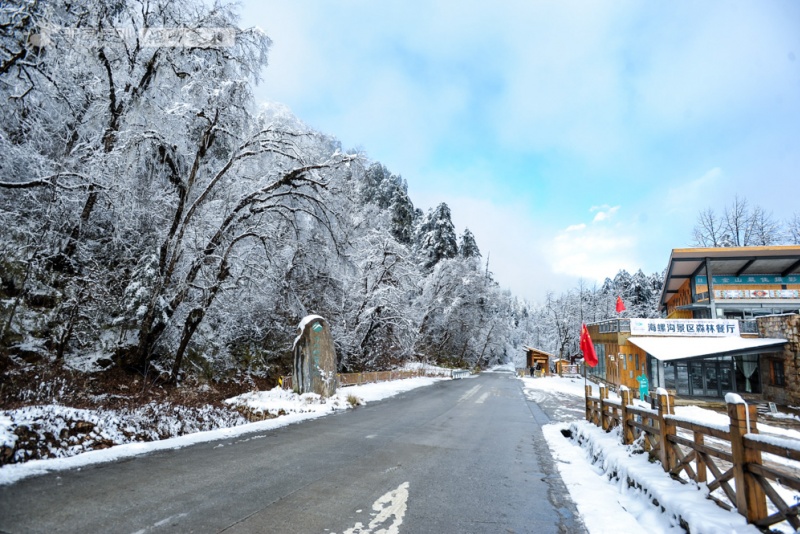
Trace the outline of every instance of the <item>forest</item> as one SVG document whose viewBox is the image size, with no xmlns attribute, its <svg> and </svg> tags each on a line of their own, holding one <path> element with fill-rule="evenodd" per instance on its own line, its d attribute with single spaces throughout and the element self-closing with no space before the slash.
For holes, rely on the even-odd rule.
<svg viewBox="0 0 800 534">
<path fill-rule="evenodd" d="M 656 317 L 663 275 L 621 272 L 601 285 L 579 287 L 536 304 L 516 297 L 496 282 L 471 231 L 456 232 L 446 202 L 424 213 L 410 200 L 405 180 L 365 154 L 344 149 L 335 137 L 312 130 L 282 105 L 255 102 L 252 91 L 267 67 L 271 41 L 261 30 L 240 28 L 234 5 L 196 0 L 36 1 L 17 0 L 0 5 L 0 116 L 0 372 L 31 364 L 91 372 L 113 368 L 175 384 L 189 376 L 221 382 L 244 374 L 272 379 L 288 372 L 296 324 L 307 314 L 320 314 L 331 323 L 341 372 L 393 369 L 411 360 L 480 369 L 502 361 L 522 361 L 526 344 L 565 358 L 577 354 L 580 324 L 615 317 L 615 299 L 622 296 L 629 316 Z M 169 34 L 148 34 L 148 28 L 181 28 Z M 717 220 L 711 210 L 705 214 L 714 230 Z"/>
</svg>

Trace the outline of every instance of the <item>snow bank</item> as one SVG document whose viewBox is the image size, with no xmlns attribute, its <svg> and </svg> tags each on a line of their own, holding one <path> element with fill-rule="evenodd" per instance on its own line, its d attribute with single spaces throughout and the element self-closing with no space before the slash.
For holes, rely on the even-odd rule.
<svg viewBox="0 0 800 534">
<path fill-rule="evenodd" d="M 134 409 L 110 410 L 77 409 L 58 405 L 38 405 L 0 412 L 0 438 L 3 446 L 13 451 L 13 457 L 3 458 L 3 462 L 23 462 L 33 459 L 70 457 L 90 451 L 127 443 L 153 441 L 230 426 L 245 424 L 246 420 L 237 413 L 208 406 L 192 408 L 166 403 L 152 402 Z"/>
<path fill-rule="evenodd" d="M 347 409 L 348 403 L 346 395 L 339 393 L 327 399 L 322 398 L 318 393 L 306 393 L 302 395 L 277 387 L 269 391 L 258 391 L 250 392 L 225 400 L 225 404 L 243 411 L 249 415 L 260 415 L 264 418 L 275 417 L 292 413 L 322 413 Z"/>
<path fill-rule="evenodd" d="M 736 512 L 726 511 L 707 499 L 708 488 L 694 483 L 682 484 L 669 477 L 658 463 L 649 463 L 647 454 L 641 454 L 632 446 L 622 446 L 618 429 L 608 433 L 586 421 L 545 425 L 544 432 L 563 479 L 575 501 L 589 531 L 608 532 L 627 530 L 661 532 L 683 532 L 687 526 L 695 534 L 760 533 Z M 569 432 L 572 437 L 567 443 L 561 431 Z M 637 520 L 630 526 L 628 513 Z M 616 492 L 608 492 L 609 484 L 615 488 Z"/>
<path fill-rule="evenodd" d="M 727 512 L 706 498 L 707 486 L 694 483 L 684 485 L 665 474 L 659 463 L 649 463 L 647 454 L 638 454 L 633 446 L 624 446 L 617 429 L 608 434 L 582 419 L 573 423 L 561 423 L 544 426 L 543 430 L 562 476 L 589 530 L 595 532 L 611 532 L 625 530 L 632 520 L 635 531 L 660 532 L 684 532 L 681 521 L 688 525 L 692 532 L 759 532 L 746 524 L 741 516 Z M 554 377 L 523 379 L 525 390 L 571 395 L 581 404 L 584 396 L 583 380 Z M 694 406 L 677 406 L 673 418 L 726 430 L 730 424 L 727 414 Z M 800 441 L 800 431 L 759 423 L 758 427 L 760 434 L 747 436 L 758 441 L 794 449 Z M 794 463 L 774 455 L 769 455 L 771 461 L 794 468 Z M 791 503 L 796 497 L 795 493 L 777 488 L 784 500 Z M 777 532 L 794 532 L 785 522 L 771 527 Z M 571 447 L 561 431 L 573 434 Z M 609 483 L 617 489 L 613 492 L 608 491 Z M 609 398 L 616 398 L 612 391 Z M 642 407 L 646 403 L 635 402 Z"/>
<path fill-rule="evenodd" d="M 384 399 L 409 390 L 433 384 L 442 378 L 421 377 L 381 383 L 353 386 L 339 390 L 335 396 L 325 399 L 315 394 L 299 395 L 276 388 L 270 391 L 252 392 L 225 401 L 232 407 L 249 409 L 253 413 L 259 412 L 269 419 L 248 423 L 242 416 L 234 415 L 234 423 L 227 419 L 217 410 L 209 409 L 207 417 L 198 419 L 207 423 L 206 428 L 187 428 L 180 411 L 166 409 L 156 415 L 141 414 L 140 420 L 157 421 L 152 428 L 154 441 L 141 441 L 143 430 L 135 425 L 132 419 L 112 410 L 79 410 L 58 406 L 39 406 L 4 412 L 0 412 L 0 443 L 11 448 L 17 439 L 14 429 L 24 426 L 29 429 L 37 427 L 40 434 L 69 439 L 71 421 L 79 421 L 93 425 L 90 433 L 97 436 L 107 449 L 87 451 L 85 444 L 80 448 L 61 447 L 52 451 L 54 458 L 10 464 L 0 467 L 0 485 L 11 484 L 22 479 L 55 471 L 71 469 L 138 456 L 161 450 L 177 449 L 200 443 L 234 438 L 250 433 L 266 431 L 326 415 L 352 407 L 351 399 L 360 404 Z M 160 440 L 159 429 L 165 433 L 181 431 L 181 428 L 192 433 Z"/>
<path fill-rule="evenodd" d="M 17 441 L 17 437 L 10 429 L 12 426 L 13 422 L 10 417 L 4 414 L 0 414 L 0 447 L 5 447 L 12 448 Z"/>
<path fill-rule="evenodd" d="M 511 362 L 504 364 L 496 365 L 482 372 L 497 373 L 516 373 L 516 368 L 513 362 Z"/>
</svg>

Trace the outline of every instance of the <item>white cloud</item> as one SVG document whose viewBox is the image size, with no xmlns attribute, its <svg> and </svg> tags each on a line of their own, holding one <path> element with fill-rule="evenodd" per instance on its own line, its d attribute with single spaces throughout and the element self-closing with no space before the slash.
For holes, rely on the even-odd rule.
<svg viewBox="0 0 800 534">
<path fill-rule="evenodd" d="M 635 255 L 636 240 L 629 231 L 621 228 L 587 227 L 578 232 L 561 232 L 552 241 L 550 259 L 553 272 L 602 282 L 607 277 L 613 277 L 620 269 L 637 270 Z"/>
<path fill-rule="evenodd" d="M 598 211 L 593 220 L 593 222 L 601 222 L 610 219 L 620 208 L 620 206 L 608 207 L 610 206 L 605 206 L 601 207 L 594 207 L 589 211 Z"/>
<path fill-rule="evenodd" d="M 535 302 L 542 301 L 548 291 L 565 291 L 575 286 L 577 280 L 568 274 L 552 272 L 548 259 L 551 253 L 549 249 L 549 230 L 532 216 L 529 207 L 521 203 L 496 204 L 486 199 L 459 196 L 446 199 L 452 211 L 453 221 L 459 234 L 467 227 L 473 232 L 482 255 L 483 262 L 489 261 L 489 268 L 501 287 L 510 289 L 515 295 Z"/>
</svg>

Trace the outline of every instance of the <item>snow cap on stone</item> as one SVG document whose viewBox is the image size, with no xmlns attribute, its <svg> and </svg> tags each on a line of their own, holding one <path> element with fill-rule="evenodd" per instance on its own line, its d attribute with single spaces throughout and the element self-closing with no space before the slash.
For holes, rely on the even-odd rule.
<svg viewBox="0 0 800 534">
<path fill-rule="evenodd" d="M 325 319 L 318 315 L 312 314 L 306 316 L 302 319 L 298 325 L 298 335 L 293 342 L 292 351 L 294 350 L 301 338 L 304 330 L 307 325 L 312 321 L 318 319 L 325 321 Z"/>
</svg>

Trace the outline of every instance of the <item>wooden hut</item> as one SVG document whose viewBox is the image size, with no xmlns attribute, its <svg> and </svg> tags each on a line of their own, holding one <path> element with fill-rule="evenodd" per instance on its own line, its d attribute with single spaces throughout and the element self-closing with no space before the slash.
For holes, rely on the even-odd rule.
<svg viewBox="0 0 800 534">
<path fill-rule="evenodd" d="M 550 374 L 550 361 L 555 359 L 553 355 L 537 349 L 529 347 L 524 347 L 526 354 L 526 370 L 528 374 L 531 374 L 531 369 L 539 369 L 535 372 L 535 376 L 546 376 Z"/>
<path fill-rule="evenodd" d="M 566 375 L 578 375 L 578 366 L 574 364 L 571 364 L 570 360 L 566 359 L 558 359 L 554 361 L 555 373 L 560 376 Z"/>
</svg>

